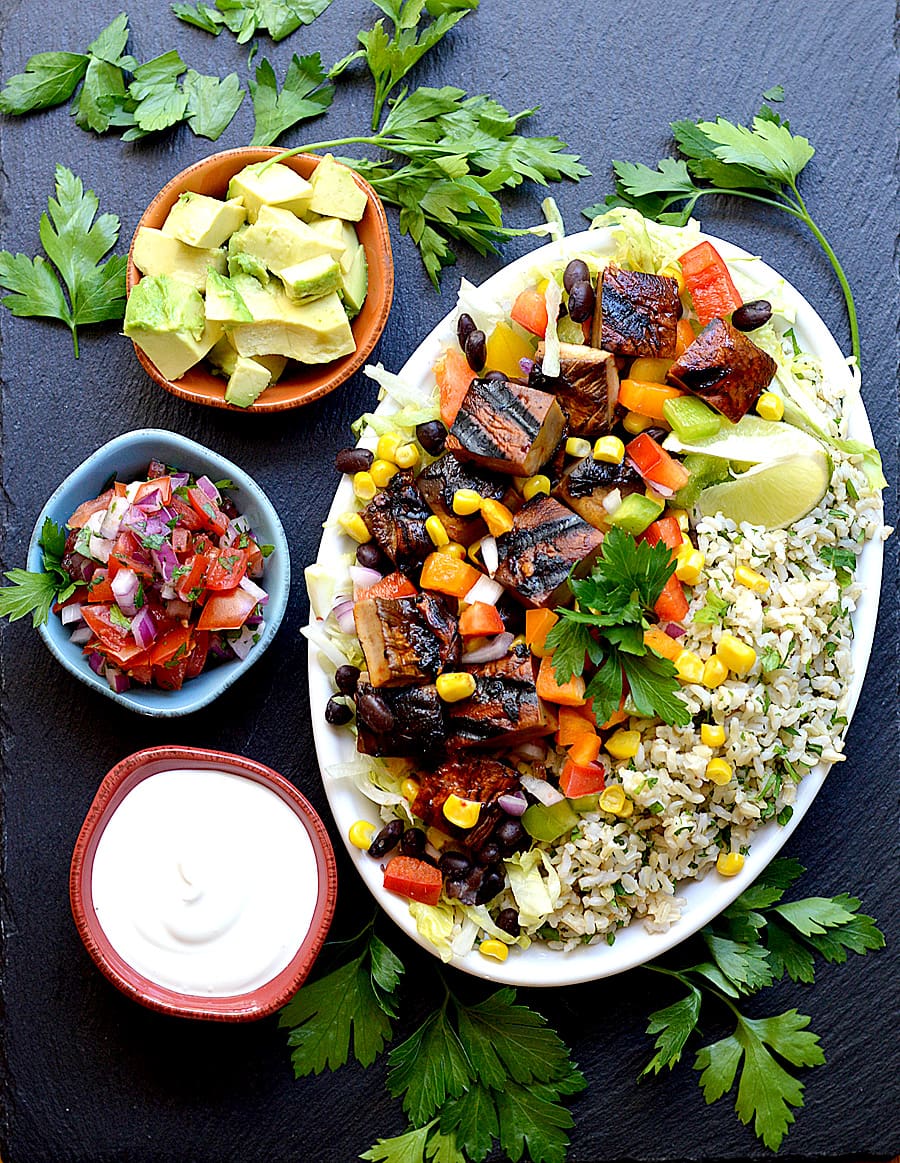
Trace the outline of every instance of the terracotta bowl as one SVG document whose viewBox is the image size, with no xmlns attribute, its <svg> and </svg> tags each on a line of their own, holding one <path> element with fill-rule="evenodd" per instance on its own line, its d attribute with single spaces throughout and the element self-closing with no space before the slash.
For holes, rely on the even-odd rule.
<svg viewBox="0 0 900 1163">
<path fill-rule="evenodd" d="M 119 762 L 102 781 L 77 838 L 70 869 L 70 901 L 75 924 L 88 952 L 105 977 L 132 1000 L 161 1013 L 190 1018 L 231 1022 L 255 1020 L 272 1014 L 291 998 L 308 975 L 328 933 L 336 902 L 337 874 L 333 850 L 323 822 L 308 801 L 282 775 L 248 758 L 219 751 L 191 747 L 161 746 L 138 751 Z M 314 851 L 318 877 L 316 902 L 307 935 L 287 967 L 264 985 L 248 993 L 226 997 L 207 997 L 179 993 L 156 983 L 141 975 L 117 953 L 102 929 L 93 905 L 92 890 L 93 862 L 105 826 L 128 793 L 144 779 L 159 772 L 187 766 L 193 769 L 221 771 L 253 780 L 274 792 L 294 811 L 307 830 Z"/>
<path fill-rule="evenodd" d="M 167 380 L 144 352 L 135 344 L 136 357 L 153 380 L 167 391 L 189 401 L 244 413 L 267 413 L 299 407 L 328 394 L 350 378 L 365 363 L 385 327 L 393 297 L 394 275 L 389 231 L 383 205 L 370 184 L 354 173 L 353 178 L 369 199 L 362 218 L 355 226 L 368 262 L 368 294 L 359 315 L 350 323 L 357 347 L 355 352 L 326 364 L 304 368 L 282 378 L 249 408 L 239 408 L 225 402 L 226 380 L 211 373 L 202 363 L 190 369 L 179 380 Z M 215 154 L 180 172 L 160 190 L 141 217 L 137 227 L 160 228 L 180 194 L 190 191 L 224 199 L 230 179 L 247 165 L 262 162 L 283 152 L 273 147 L 244 147 Z M 315 155 L 299 154 L 283 162 L 308 179 L 321 159 Z M 141 277 L 132 260 L 133 238 L 127 264 L 126 288 L 129 294 Z"/>
</svg>

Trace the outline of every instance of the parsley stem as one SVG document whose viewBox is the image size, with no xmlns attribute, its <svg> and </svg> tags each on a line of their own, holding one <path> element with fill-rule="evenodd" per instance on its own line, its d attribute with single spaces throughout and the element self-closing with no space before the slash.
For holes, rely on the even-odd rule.
<svg viewBox="0 0 900 1163">
<path fill-rule="evenodd" d="M 77 330 L 75 326 L 71 324 L 70 329 L 72 334 L 74 353 L 74 358 L 79 359 L 79 347 Z"/>
</svg>

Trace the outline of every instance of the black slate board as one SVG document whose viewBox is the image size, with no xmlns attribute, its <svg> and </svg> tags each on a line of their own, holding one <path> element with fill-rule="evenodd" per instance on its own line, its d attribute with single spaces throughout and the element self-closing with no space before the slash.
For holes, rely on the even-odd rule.
<svg viewBox="0 0 900 1163">
<path fill-rule="evenodd" d="M 266 658 L 213 708 L 168 725 L 133 716 L 89 692 L 59 668 L 23 622 L 3 630 L 3 1115 L 0 1148 L 6 1163 L 76 1160 L 345 1161 L 405 1124 L 385 1093 L 383 1064 L 294 1083 L 282 1034 L 272 1020 L 241 1028 L 168 1020 L 129 1003 L 98 975 L 78 940 L 67 906 L 67 873 L 72 844 L 100 777 L 122 756 L 154 742 L 190 742 L 242 752 L 285 772 L 329 819 L 312 749 L 305 678 L 303 565 L 312 559 L 335 480 L 329 466 L 352 418 L 373 402 L 374 388 L 360 376 L 345 390 L 300 412 L 269 419 L 222 414 L 175 401 L 151 384 L 114 328 L 86 332 L 78 364 L 65 329 L 12 317 L 2 311 L 3 566 L 21 565 L 34 518 L 49 492 L 90 451 L 121 432 L 147 425 L 173 428 L 235 458 L 264 485 L 282 515 L 292 546 L 295 580 L 288 617 Z M 865 367 L 865 398 L 892 486 L 897 483 L 897 342 L 894 6 L 886 0 L 812 5 L 621 0 L 618 5 L 533 3 L 514 9 L 500 0 L 482 0 L 482 9 L 448 37 L 412 80 L 490 92 L 513 110 L 541 104 L 532 131 L 558 133 L 583 155 L 596 177 L 553 190 L 571 230 L 579 228 L 579 209 L 608 193 L 612 158 L 655 160 L 667 149 L 667 121 L 680 116 L 751 114 L 763 89 L 781 81 L 789 91 L 785 112 L 819 151 L 802 179 L 811 207 L 842 258 L 858 296 Z M 830 1064 L 806 1074 L 806 1105 L 782 1150 L 782 1158 L 877 1158 L 900 1151 L 900 1053 L 888 1019 L 898 1011 L 897 813 L 896 546 L 888 544 L 880 630 L 846 755 L 785 851 L 809 867 L 801 887 L 810 894 L 858 893 L 889 935 L 886 952 L 822 970 L 815 990 L 779 986 L 758 1002 L 757 1014 L 796 1006 L 812 1015 Z M 656 1080 L 634 1084 L 649 1049 L 643 1029 L 653 983 L 638 973 L 589 986 L 527 994 L 569 1042 L 591 1085 L 576 1103 L 571 1161 L 765 1158 L 767 1154 L 724 1101 L 707 1110 L 688 1063 Z M 124 243 L 145 204 L 170 175 L 216 148 L 182 130 L 133 147 L 80 132 L 64 109 L 1 123 L 2 247 L 37 253 L 37 227 L 59 160 L 71 166 L 121 218 Z M 826 262 L 801 227 L 749 205 L 708 201 L 701 216 L 709 229 L 763 255 L 797 285 L 847 347 L 842 301 Z M 2 76 L 7 78 L 38 50 L 82 48 L 119 11 L 113 0 L 59 6 L 44 0 L 6 0 L 2 20 Z M 377 355 L 395 370 L 453 301 L 456 274 L 448 273 L 442 298 L 430 290 L 413 248 L 392 219 L 398 280 L 395 306 Z M 130 7 L 133 52 L 144 60 L 175 45 L 199 71 L 246 75 L 246 55 L 226 32 L 216 41 L 177 22 L 162 0 L 137 0 Z M 377 13 L 362 0 L 337 0 L 314 26 L 265 51 L 281 75 L 292 52 L 320 49 L 327 64 L 351 49 L 354 32 Z M 370 88 L 361 78 L 342 85 L 328 117 L 289 136 L 286 145 L 355 131 L 367 122 Z M 372 907 L 341 852 L 338 932 L 349 932 Z M 413 981 L 410 1011 L 427 1004 L 432 960 L 396 936 Z M 539 218 L 539 192 L 530 188 L 510 199 L 510 222 L 527 225 Z M 217 146 L 243 145 L 253 133 L 249 100 Z M 478 281 L 500 265 L 464 252 L 457 272 Z"/>
</svg>

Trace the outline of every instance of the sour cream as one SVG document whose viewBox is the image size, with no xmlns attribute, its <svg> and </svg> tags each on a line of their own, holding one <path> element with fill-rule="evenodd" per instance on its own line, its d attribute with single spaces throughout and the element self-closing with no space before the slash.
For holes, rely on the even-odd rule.
<svg viewBox="0 0 900 1163">
<path fill-rule="evenodd" d="M 318 873 L 313 845 L 301 819 L 277 794 L 255 780 L 220 771 L 171 769 L 151 775 L 135 786 L 113 813 L 102 832 L 93 861 L 92 900 L 99 923 L 115 951 L 140 974 L 159 985 L 188 995 L 229 998 L 264 986 L 290 963 L 308 932 L 318 896 Z"/>
</svg>

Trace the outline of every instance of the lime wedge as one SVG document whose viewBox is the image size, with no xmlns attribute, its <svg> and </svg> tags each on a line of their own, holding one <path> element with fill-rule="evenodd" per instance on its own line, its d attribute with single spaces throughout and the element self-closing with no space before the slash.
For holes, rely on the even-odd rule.
<svg viewBox="0 0 900 1163">
<path fill-rule="evenodd" d="M 699 452 L 722 459 L 755 465 L 766 464 L 798 455 L 813 457 L 822 449 L 820 443 L 807 433 L 782 421 L 769 421 L 748 412 L 735 425 L 723 420 L 719 432 L 705 438 L 686 441 L 671 433 L 664 442 L 665 450 L 677 452 Z"/>
<path fill-rule="evenodd" d="M 832 468 L 830 457 L 817 444 L 814 455 L 797 455 L 771 463 L 757 465 L 733 480 L 709 487 L 700 494 L 698 508 L 705 517 L 721 513 L 737 523 L 746 521 L 770 529 L 783 528 L 802 518 L 820 502 L 830 483 Z"/>
</svg>

